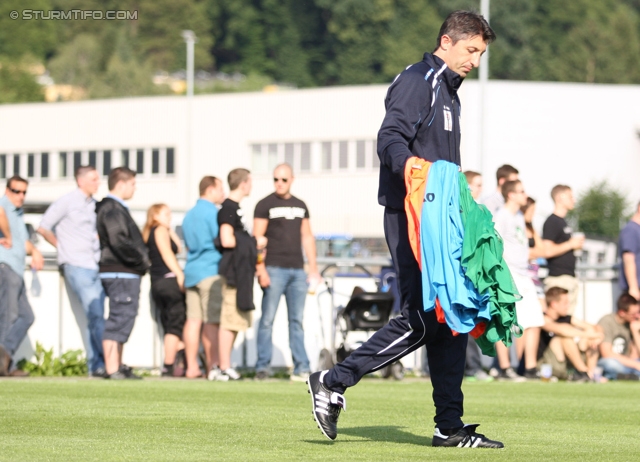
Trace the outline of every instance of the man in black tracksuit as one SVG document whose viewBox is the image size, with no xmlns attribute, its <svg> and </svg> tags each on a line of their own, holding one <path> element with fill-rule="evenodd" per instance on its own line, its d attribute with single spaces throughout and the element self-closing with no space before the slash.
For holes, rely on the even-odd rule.
<svg viewBox="0 0 640 462">
<path fill-rule="evenodd" d="M 480 57 L 495 35 L 482 16 L 472 12 L 458 11 L 449 15 L 441 29 L 434 54 L 425 53 L 422 61 L 411 66 L 401 73 L 390 86 L 385 100 L 386 114 L 378 135 L 378 152 L 380 159 L 379 203 L 385 207 L 384 222 L 385 234 L 397 274 L 402 308 L 401 316 L 394 318 L 344 361 L 329 370 L 312 374 L 308 382 L 314 408 L 314 416 L 324 435 L 335 440 L 340 409 L 347 407 L 343 392 L 358 382 L 365 374 L 379 369 L 426 345 L 433 388 L 436 427 L 432 442 L 433 446 L 503 447 L 502 443 L 490 440 L 474 431 L 477 425 L 464 425 L 461 419 L 463 412 L 463 395 L 461 389 L 464 372 L 467 334 L 452 335 L 450 327 L 437 321 L 435 310 L 424 312 L 421 271 L 410 247 L 404 203 L 406 192 L 404 177 L 406 161 L 413 156 L 432 162 L 443 160 L 460 165 L 460 103 L 456 93 L 464 77 L 479 64 Z"/>
<path fill-rule="evenodd" d="M 134 194 L 136 173 L 126 167 L 117 167 L 110 172 L 108 180 L 109 194 L 96 205 L 96 225 L 99 237 L 101 252 L 99 267 L 99 273 L 104 290 L 109 299 L 109 316 L 105 323 L 103 338 L 106 378 L 115 379 L 140 379 L 130 369 L 122 363 L 122 347 L 128 340 L 134 325 L 138 310 L 141 278 L 150 266 L 147 248 L 139 229 L 131 217 L 124 201 L 130 199 Z"/>
</svg>

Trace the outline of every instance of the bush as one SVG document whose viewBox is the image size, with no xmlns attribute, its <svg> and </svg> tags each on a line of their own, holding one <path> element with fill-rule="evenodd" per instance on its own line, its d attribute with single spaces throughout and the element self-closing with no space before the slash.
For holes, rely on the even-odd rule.
<svg viewBox="0 0 640 462">
<path fill-rule="evenodd" d="M 68 376 L 86 376 L 88 373 L 88 368 L 87 361 L 83 354 L 82 350 L 72 350 L 68 351 L 59 358 L 53 358 L 53 347 L 49 350 L 45 350 L 41 343 L 36 341 L 35 362 L 28 361 L 24 358 L 18 363 L 17 367 L 22 370 L 29 372 L 30 376 Z"/>
</svg>

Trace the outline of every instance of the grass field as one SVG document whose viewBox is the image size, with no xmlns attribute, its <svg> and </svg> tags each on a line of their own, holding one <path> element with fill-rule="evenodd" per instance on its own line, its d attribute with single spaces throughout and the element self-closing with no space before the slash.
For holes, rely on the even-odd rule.
<svg viewBox="0 0 640 462">
<path fill-rule="evenodd" d="M 465 423 L 482 423 L 478 431 L 505 443 L 505 450 L 430 448 L 433 412 L 430 381 L 421 379 L 406 379 L 401 382 L 367 378 L 347 393 L 348 412 L 341 414 L 338 439 L 334 443 L 322 436 L 312 419 L 310 403 L 305 384 L 282 381 L 226 383 L 201 381 L 149 379 L 138 381 L 112 382 L 93 379 L 0 379 L 0 460 L 14 461 L 75 460 L 311 460 L 328 461 L 461 460 L 628 461 L 640 459 L 640 385 L 636 382 L 599 384 L 545 383 L 465 383 Z"/>
</svg>

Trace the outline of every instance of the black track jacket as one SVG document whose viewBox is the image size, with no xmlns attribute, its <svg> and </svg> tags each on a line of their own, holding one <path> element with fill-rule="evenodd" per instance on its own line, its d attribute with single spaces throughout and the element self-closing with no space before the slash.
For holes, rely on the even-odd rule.
<svg viewBox="0 0 640 462">
<path fill-rule="evenodd" d="M 404 200 L 406 193 L 404 178 L 405 163 L 409 157 L 415 156 L 431 162 L 445 160 L 460 165 L 460 103 L 457 95 L 457 91 L 463 80 L 461 76 L 448 68 L 442 59 L 429 53 L 425 53 L 422 61 L 412 65 L 399 74 L 389 88 L 385 100 L 386 114 L 378 134 L 377 147 L 380 164 L 380 177 L 378 200 L 381 205 L 395 209 L 404 210 Z"/>
</svg>

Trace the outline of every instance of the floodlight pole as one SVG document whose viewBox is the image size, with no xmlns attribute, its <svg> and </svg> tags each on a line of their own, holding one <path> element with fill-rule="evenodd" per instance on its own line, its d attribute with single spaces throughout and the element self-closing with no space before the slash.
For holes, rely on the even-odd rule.
<svg viewBox="0 0 640 462">
<path fill-rule="evenodd" d="M 195 33 L 190 30 L 183 30 L 181 35 L 185 42 L 187 47 L 186 78 L 187 87 L 186 90 L 186 140 L 185 158 L 183 163 L 185 170 L 185 181 L 186 191 L 184 207 L 185 211 L 189 207 L 192 187 L 190 166 L 191 162 L 191 120 L 194 80 L 194 45 L 197 40 Z"/>
<path fill-rule="evenodd" d="M 485 176 L 484 168 L 484 164 L 486 151 L 485 144 L 485 134 L 486 126 L 485 121 L 486 117 L 485 100 L 486 85 L 489 77 L 489 46 L 481 59 L 479 73 L 479 108 L 480 112 L 479 129 L 479 172 Z M 488 23 L 490 19 L 490 0 L 481 0 L 481 13 Z"/>
</svg>

